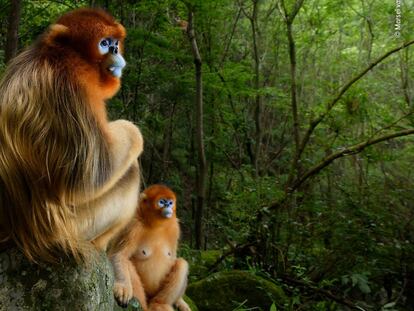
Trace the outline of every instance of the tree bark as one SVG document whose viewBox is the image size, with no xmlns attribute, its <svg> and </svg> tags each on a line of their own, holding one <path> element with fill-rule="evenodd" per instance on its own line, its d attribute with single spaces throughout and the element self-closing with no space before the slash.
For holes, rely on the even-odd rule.
<svg viewBox="0 0 414 311">
<path fill-rule="evenodd" d="M 0 310 L 77 310 L 81 311 L 94 310 L 113 311 L 115 303 L 112 290 L 114 279 L 111 265 L 106 255 L 97 253 L 89 265 L 76 265 L 71 259 L 63 259 L 55 265 L 36 264 L 30 263 L 16 247 L 0 252 Z"/>
<path fill-rule="evenodd" d="M 412 98 L 410 90 L 409 77 L 409 52 L 407 48 L 401 56 L 400 62 L 401 82 L 401 86 L 403 90 L 405 100 L 410 111 L 413 107 L 412 106 Z"/>
<path fill-rule="evenodd" d="M 299 163 L 300 157 L 300 125 L 298 109 L 297 94 L 296 69 L 296 48 L 295 41 L 293 35 L 293 23 L 299 11 L 303 4 L 303 0 L 297 0 L 293 9 L 291 13 L 289 13 L 284 0 L 282 0 L 281 3 L 283 11 L 287 34 L 288 44 L 288 48 L 290 64 L 290 74 L 291 82 L 290 80 L 291 98 L 291 106 L 293 122 L 293 135 L 295 143 L 295 152 L 292 160 L 291 167 L 286 185 L 286 190 L 290 188 L 291 184 L 295 177 L 295 175 L 299 175 L 300 167 Z"/>
<path fill-rule="evenodd" d="M 188 7 L 188 21 L 187 34 L 191 47 L 192 53 L 194 58 L 196 89 L 195 105 L 196 117 L 196 142 L 198 158 L 198 169 L 197 192 L 197 203 L 195 213 L 195 247 L 201 250 L 204 239 L 203 234 L 204 233 L 203 226 L 203 214 L 205 205 L 206 193 L 206 183 L 208 171 L 206 158 L 205 154 L 204 139 L 203 105 L 203 95 L 202 72 L 202 61 L 195 35 L 194 24 L 194 15 L 192 7 Z"/>
<path fill-rule="evenodd" d="M 250 20 L 251 24 L 253 41 L 254 71 L 255 72 L 254 85 L 256 91 L 255 100 L 255 114 L 254 114 L 256 129 L 256 137 L 254 158 L 255 176 L 258 177 L 259 175 L 260 164 L 261 150 L 261 145 L 263 133 L 262 124 L 262 97 L 259 93 L 260 87 L 260 61 L 259 54 L 258 31 L 258 0 L 253 0 L 253 8 L 252 17 Z"/>
<path fill-rule="evenodd" d="M 260 60 L 259 53 L 258 30 L 258 0 L 252 0 L 252 4 L 253 6 L 251 14 L 248 14 L 245 9 L 241 5 L 240 9 L 248 19 L 249 19 L 252 33 L 253 50 L 254 74 L 254 88 L 256 92 L 255 98 L 254 119 L 256 129 L 255 134 L 255 138 L 254 151 L 252 151 L 250 157 L 254 166 L 255 170 L 255 176 L 258 177 L 260 165 L 261 149 L 263 133 L 262 118 L 263 110 L 262 97 L 259 92 L 260 90 Z M 248 150 L 249 153 L 249 147 Z"/>
<path fill-rule="evenodd" d="M 176 105 L 175 101 L 171 106 L 168 121 L 168 125 L 166 126 L 164 130 L 162 160 L 162 165 L 161 180 L 165 181 L 168 177 L 169 175 L 170 155 L 171 151 L 172 139 L 174 121 L 174 117 Z"/>
<path fill-rule="evenodd" d="M 11 0 L 11 6 L 9 18 L 5 50 L 5 63 L 6 63 L 15 56 L 16 56 L 18 48 L 18 36 L 20 20 L 21 10 L 21 0 Z"/>
</svg>

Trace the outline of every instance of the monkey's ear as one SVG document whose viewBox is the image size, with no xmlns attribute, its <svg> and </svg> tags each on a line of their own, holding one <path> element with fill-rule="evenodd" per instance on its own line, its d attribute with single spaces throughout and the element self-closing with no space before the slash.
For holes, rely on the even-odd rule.
<svg viewBox="0 0 414 311">
<path fill-rule="evenodd" d="M 45 39 L 44 40 L 46 44 L 48 44 L 52 45 L 62 41 L 68 38 L 69 36 L 69 28 L 61 24 L 52 24 L 49 28 L 45 35 Z"/>
<path fill-rule="evenodd" d="M 141 193 L 139 196 L 139 201 L 142 201 L 140 202 L 145 201 L 146 201 L 148 197 L 147 196 L 145 193 Z"/>
<path fill-rule="evenodd" d="M 114 31 L 117 36 L 121 38 L 125 38 L 126 36 L 126 31 L 123 25 L 122 25 L 118 23 L 117 22 L 115 26 L 116 30 Z"/>
</svg>

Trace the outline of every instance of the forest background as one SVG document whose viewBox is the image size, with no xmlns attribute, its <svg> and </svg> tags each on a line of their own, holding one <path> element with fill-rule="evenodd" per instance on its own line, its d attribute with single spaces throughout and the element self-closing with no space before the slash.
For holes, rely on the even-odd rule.
<svg viewBox="0 0 414 311">
<path fill-rule="evenodd" d="M 191 281 L 202 277 L 194 272 L 200 258 L 210 258 L 204 276 L 219 270 L 241 269 L 262 277 L 282 287 L 288 298 L 285 303 L 274 302 L 272 310 L 414 310 L 414 80 L 414 1 L 343 0 L 244 0 L 40 1 L 0 0 L 0 74 L 10 58 L 30 44 L 63 12 L 82 6 L 102 6 L 127 27 L 128 35 L 125 45 L 126 68 L 120 93 L 107 104 L 112 119 L 124 118 L 135 122 L 142 130 L 145 140 L 145 151 L 141 159 L 144 184 L 166 183 L 178 194 L 178 209 L 182 230 L 181 254 L 193 263 Z M 236 310 L 257 310 L 250 304 L 249 309 L 242 298 Z"/>
</svg>

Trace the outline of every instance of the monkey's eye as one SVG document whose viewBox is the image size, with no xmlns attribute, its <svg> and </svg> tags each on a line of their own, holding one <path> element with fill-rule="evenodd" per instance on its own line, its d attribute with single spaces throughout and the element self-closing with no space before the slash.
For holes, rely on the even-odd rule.
<svg viewBox="0 0 414 311">
<path fill-rule="evenodd" d="M 111 44 L 111 39 L 107 38 L 103 38 L 99 43 L 99 44 L 98 48 L 101 55 L 107 54 L 109 50 L 109 48 Z"/>
<path fill-rule="evenodd" d="M 161 208 L 163 208 L 166 204 L 166 200 L 164 199 L 160 199 L 158 202 L 158 206 Z"/>
</svg>

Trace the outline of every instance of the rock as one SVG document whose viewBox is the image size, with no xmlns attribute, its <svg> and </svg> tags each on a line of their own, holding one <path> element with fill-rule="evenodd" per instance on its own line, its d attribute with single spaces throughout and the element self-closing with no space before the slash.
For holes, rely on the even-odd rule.
<svg viewBox="0 0 414 311">
<path fill-rule="evenodd" d="M 55 265 L 37 265 L 30 263 L 17 249 L 11 249 L 5 252 L 0 253 L 0 310 L 75 310 L 79 311 L 86 310 L 95 310 L 100 311 L 113 310 L 114 300 L 112 292 L 113 280 L 113 274 L 111 265 L 105 254 L 97 254 L 95 260 L 87 266 L 79 266 L 68 260 L 64 260 L 60 263 Z"/>
<path fill-rule="evenodd" d="M 204 250 L 206 251 L 201 251 L 200 254 L 201 264 L 208 267 L 212 266 L 220 257 L 222 255 L 222 251 L 218 250 Z"/>
<path fill-rule="evenodd" d="M 196 302 L 197 306 L 200 311 L 231 311 L 243 304 L 245 309 L 257 307 L 265 311 L 269 310 L 273 302 L 280 308 L 288 301 L 281 287 L 263 278 L 244 271 L 233 270 L 233 271 L 218 272 L 206 278 L 189 285 L 187 289 L 186 293 L 192 300 Z"/>
</svg>

